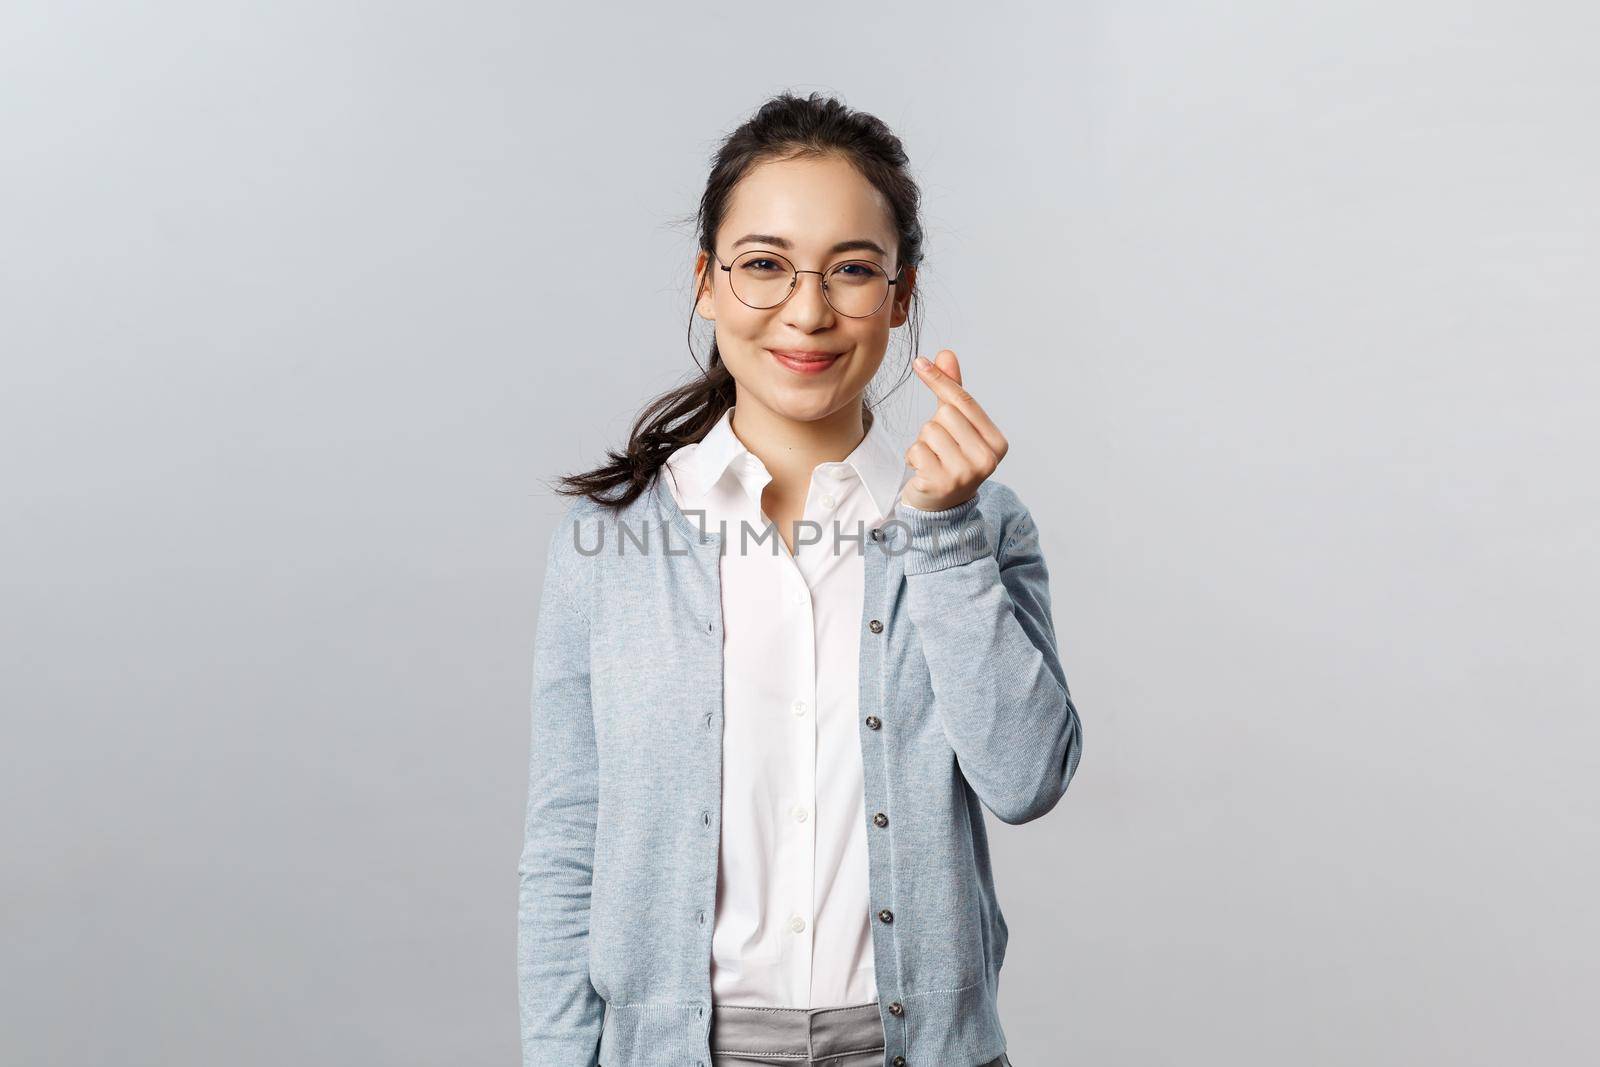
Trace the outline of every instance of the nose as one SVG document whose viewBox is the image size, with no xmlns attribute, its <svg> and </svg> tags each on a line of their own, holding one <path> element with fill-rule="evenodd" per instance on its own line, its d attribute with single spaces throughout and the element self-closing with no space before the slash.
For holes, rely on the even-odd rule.
<svg viewBox="0 0 1600 1067">
<path fill-rule="evenodd" d="M 834 312 L 828 303 L 823 285 L 823 275 L 819 272 L 806 271 L 796 273 L 794 289 L 783 305 L 786 321 L 798 329 L 810 332 L 832 320 Z M 808 284 L 808 279 L 814 279 L 814 283 Z"/>
</svg>

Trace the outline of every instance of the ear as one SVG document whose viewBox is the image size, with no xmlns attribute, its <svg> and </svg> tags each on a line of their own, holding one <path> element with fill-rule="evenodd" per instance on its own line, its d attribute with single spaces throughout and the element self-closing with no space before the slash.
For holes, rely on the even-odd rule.
<svg viewBox="0 0 1600 1067">
<path fill-rule="evenodd" d="M 892 299 L 891 328 L 895 328 L 904 324 L 909 316 L 909 307 L 915 286 L 916 268 L 910 267 L 905 269 L 900 282 L 895 288 Z"/>
<path fill-rule="evenodd" d="M 702 251 L 696 256 L 694 277 L 697 281 L 696 303 L 695 308 L 700 317 L 715 322 L 713 278 L 708 268 L 710 257 L 706 252 Z"/>
</svg>

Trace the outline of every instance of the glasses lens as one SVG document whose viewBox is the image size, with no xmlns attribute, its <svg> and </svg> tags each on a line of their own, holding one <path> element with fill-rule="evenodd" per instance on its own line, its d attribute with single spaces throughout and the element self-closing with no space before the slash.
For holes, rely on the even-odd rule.
<svg viewBox="0 0 1600 1067">
<path fill-rule="evenodd" d="M 887 273 L 876 264 L 868 261 L 851 261 L 835 266 L 828 274 L 827 292 L 830 303 L 838 313 L 851 317 L 869 317 L 881 307 L 886 297 L 889 286 Z"/>
<path fill-rule="evenodd" d="M 738 257 L 732 265 L 729 275 L 730 284 L 736 297 L 753 308 L 762 309 L 773 307 L 782 302 L 788 295 L 795 278 L 794 269 L 788 261 L 770 252 L 753 251 Z"/>
</svg>

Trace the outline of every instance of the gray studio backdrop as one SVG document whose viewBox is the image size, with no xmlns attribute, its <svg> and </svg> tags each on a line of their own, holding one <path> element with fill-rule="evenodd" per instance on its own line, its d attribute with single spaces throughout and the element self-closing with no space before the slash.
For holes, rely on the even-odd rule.
<svg viewBox="0 0 1600 1067">
<path fill-rule="evenodd" d="M 1000 474 L 1035 511 L 1051 568 L 1062 654 L 1086 725 L 1085 761 L 1063 805 L 1041 822 L 994 831 L 1000 894 L 1013 934 L 999 1002 L 1017 1067 L 1592 1063 L 1597 976 L 1597 520 L 1596 15 L 1593 5 L 1417 3 L 730 6 L 279 2 L 5 5 L 0 11 L 0 467 L 1 471 L 0 1062 L 22 1066 L 517 1064 L 514 928 L 532 645 L 544 546 L 562 505 L 544 483 L 619 444 L 638 406 L 688 373 L 690 212 L 716 140 L 776 89 L 834 91 L 900 130 L 926 190 L 925 353 L 955 348 L 976 394 L 1014 442 Z M 884 407 L 906 442 L 933 405 L 914 377 Z"/>
</svg>

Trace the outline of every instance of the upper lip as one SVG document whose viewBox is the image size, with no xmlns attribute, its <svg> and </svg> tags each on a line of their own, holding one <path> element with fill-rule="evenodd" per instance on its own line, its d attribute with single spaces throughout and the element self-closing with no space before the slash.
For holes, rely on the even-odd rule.
<svg viewBox="0 0 1600 1067">
<path fill-rule="evenodd" d="M 804 350 L 769 348 L 768 350 L 774 354 L 781 355 L 803 360 L 817 360 L 834 357 L 842 354 L 841 352 L 818 350 Z"/>
</svg>

